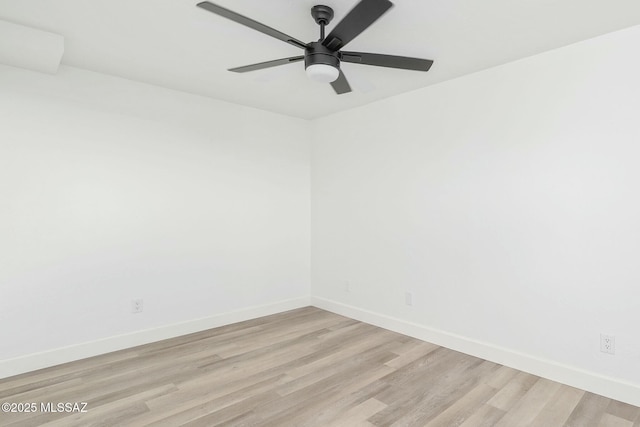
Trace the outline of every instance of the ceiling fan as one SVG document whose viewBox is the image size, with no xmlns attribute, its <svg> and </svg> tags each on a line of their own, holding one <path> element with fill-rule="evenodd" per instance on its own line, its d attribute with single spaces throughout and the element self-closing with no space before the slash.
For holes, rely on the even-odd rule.
<svg viewBox="0 0 640 427">
<path fill-rule="evenodd" d="M 311 8 L 311 15 L 320 27 L 320 40 L 306 43 L 249 18 L 207 1 L 201 2 L 197 6 L 218 15 L 253 29 L 304 50 L 304 55 L 290 57 L 228 69 L 233 72 L 243 73 L 283 65 L 304 60 L 306 72 L 310 79 L 321 82 L 330 83 L 337 94 L 351 93 L 351 88 L 344 74 L 340 69 L 340 63 L 344 62 L 427 72 L 433 64 L 433 60 L 372 53 L 345 51 L 340 50 L 365 30 L 394 5 L 388 0 L 361 0 L 333 29 L 325 38 L 325 28 L 334 16 L 333 8 L 319 4 Z"/>
</svg>

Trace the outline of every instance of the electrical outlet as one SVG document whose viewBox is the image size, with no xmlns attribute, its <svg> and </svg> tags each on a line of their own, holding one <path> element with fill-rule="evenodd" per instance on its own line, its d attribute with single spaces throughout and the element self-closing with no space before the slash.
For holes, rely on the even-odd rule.
<svg viewBox="0 0 640 427">
<path fill-rule="evenodd" d="M 143 310 L 143 299 L 134 299 L 130 302 L 132 303 L 131 308 L 131 312 L 134 313 L 141 313 Z"/>
<path fill-rule="evenodd" d="M 613 354 L 611 355 L 615 354 L 615 336 L 602 334 L 600 336 L 600 351 L 604 353 Z"/>
<path fill-rule="evenodd" d="M 405 304 L 408 306 L 412 306 L 413 304 L 413 298 L 412 293 L 408 292 L 405 292 Z"/>
<path fill-rule="evenodd" d="M 346 293 L 350 293 L 351 291 L 351 284 L 349 280 L 346 280 L 344 283 L 344 290 Z"/>
</svg>

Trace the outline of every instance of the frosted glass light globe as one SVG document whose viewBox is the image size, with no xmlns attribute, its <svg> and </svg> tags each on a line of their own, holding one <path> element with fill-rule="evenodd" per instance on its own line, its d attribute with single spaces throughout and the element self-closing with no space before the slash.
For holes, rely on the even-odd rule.
<svg viewBox="0 0 640 427">
<path fill-rule="evenodd" d="M 306 72 L 309 78 L 314 81 L 325 83 L 330 83 L 335 81 L 339 76 L 339 69 L 329 65 L 323 64 L 313 64 L 306 67 Z"/>
</svg>

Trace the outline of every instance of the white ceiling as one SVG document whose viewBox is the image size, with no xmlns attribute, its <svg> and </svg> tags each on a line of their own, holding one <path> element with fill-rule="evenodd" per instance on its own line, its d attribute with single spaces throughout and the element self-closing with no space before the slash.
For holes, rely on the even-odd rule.
<svg viewBox="0 0 640 427">
<path fill-rule="evenodd" d="M 302 50 L 195 7 L 197 0 L 0 0 L 0 19 L 60 34 L 65 37 L 64 64 L 303 118 L 315 118 L 539 53 L 640 23 L 640 0 L 393 0 L 396 6 L 349 45 L 348 50 L 422 57 L 436 60 L 430 72 L 424 73 L 345 63 L 342 67 L 355 92 L 337 97 L 329 85 L 312 82 L 305 77 L 303 62 L 246 74 L 227 73 L 226 68 L 302 54 Z M 318 28 L 310 15 L 310 8 L 317 3 L 333 6 L 336 14 L 334 25 L 356 4 L 357 0 L 214 0 L 212 1 L 304 41 L 318 39 Z"/>
</svg>

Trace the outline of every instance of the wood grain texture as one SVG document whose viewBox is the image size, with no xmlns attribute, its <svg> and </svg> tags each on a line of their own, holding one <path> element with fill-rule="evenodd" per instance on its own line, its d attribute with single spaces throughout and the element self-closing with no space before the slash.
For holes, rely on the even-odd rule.
<svg viewBox="0 0 640 427">
<path fill-rule="evenodd" d="M 0 426 L 160 426 L 252 426 L 277 427 L 288 426 L 349 427 L 364 426 L 489 427 L 539 426 L 543 427 L 640 426 L 640 408 L 599 396 L 315 308 L 307 307 L 66 364 L 6 379 L 0 381 L 0 402 L 71 402 L 87 402 L 87 413 L 0 413 Z"/>
</svg>

